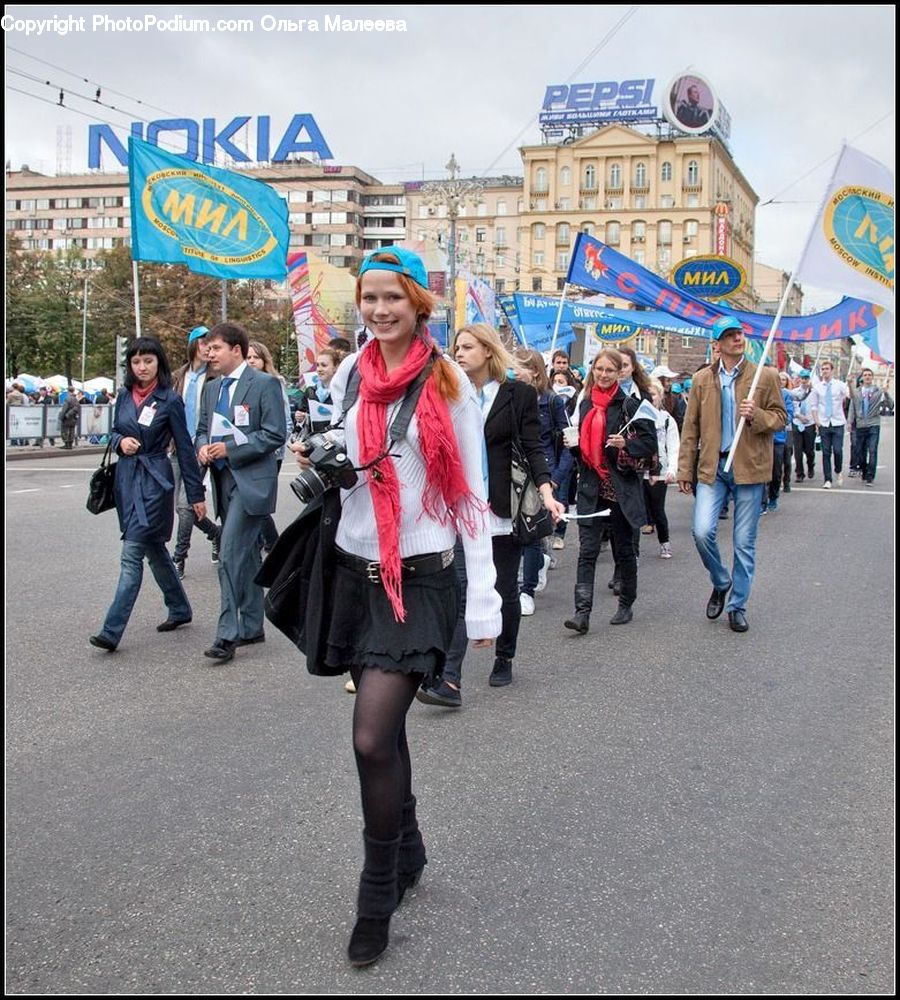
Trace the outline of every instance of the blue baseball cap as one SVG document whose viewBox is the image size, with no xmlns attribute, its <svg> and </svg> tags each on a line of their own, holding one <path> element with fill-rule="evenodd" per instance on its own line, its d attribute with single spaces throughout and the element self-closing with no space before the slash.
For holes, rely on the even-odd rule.
<svg viewBox="0 0 900 1000">
<path fill-rule="evenodd" d="M 427 275 L 424 263 L 418 255 L 412 251 L 398 246 L 391 246 L 374 251 L 365 257 L 359 269 L 360 278 L 366 271 L 379 269 L 392 271 L 405 275 L 425 289 L 429 291 Z M 394 256 L 399 260 L 398 264 L 388 261 L 378 260 L 374 258 L 384 254 L 389 254 Z"/>
<path fill-rule="evenodd" d="M 800 370 L 799 375 L 800 378 L 811 378 L 811 371 L 805 368 Z"/>
<path fill-rule="evenodd" d="M 196 327 L 190 332 L 188 340 L 189 344 L 194 341 L 208 335 L 209 331 L 206 326 L 201 325 Z"/>
<path fill-rule="evenodd" d="M 713 339 L 718 340 L 726 333 L 732 330 L 744 331 L 740 322 L 735 316 L 722 316 L 715 321 L 712 327 L 712 333 Z"/>
</svg>

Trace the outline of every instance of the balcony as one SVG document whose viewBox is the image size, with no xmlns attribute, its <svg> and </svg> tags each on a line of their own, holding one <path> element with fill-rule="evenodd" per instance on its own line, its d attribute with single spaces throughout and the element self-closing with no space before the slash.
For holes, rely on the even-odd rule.
<svg viewBox="0 0 900 1000">
<path fill-rule="evenodd" d="M 599 192 L 599 186 L 595 184 L 596 185 L 590 186 L 582 185 L 579 189 L 579 194 L 588 196 L 593 195 L 597 195 Z"/>
<path fill-rule="evenodd" d="M 624 193 L 624 188 L 622 184 L 620 184 L 617 186 L 608 185 L 605 189 L 605 193 L 607 197 L 612 196 L 622 196 Z"/>
<path fill-rule="evenodd" d="M 686 193 L 700 193 L 702 190 L 702 181 L 693 182 L 685 179 L 682 183 L 682 191 Z"/>
<path fill-rule="evenodd" d="M 645 195 L 649 194 L 649 183 L 642 184 L 632 183 L 630 187 L 630 191 L 632 195 Z"/>
</svg>

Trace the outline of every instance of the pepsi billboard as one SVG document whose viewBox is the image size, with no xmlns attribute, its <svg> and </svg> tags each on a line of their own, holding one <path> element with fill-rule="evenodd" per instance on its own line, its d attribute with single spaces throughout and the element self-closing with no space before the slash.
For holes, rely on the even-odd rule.
<svg viewBox="0 0 900 1000">
<path fill-rule="evenodd" d="M 559 127 L 609 123 L 614 122 L 650 122 L 658 120 L 660 116 L 658 107 L 653 105 L 652 98 L 655 78 L 638 78 L 622 81 L 604 81 L 588 83 L 550 85 L 546 89 L 538 124 L 544 127 Z"/>
</svg>

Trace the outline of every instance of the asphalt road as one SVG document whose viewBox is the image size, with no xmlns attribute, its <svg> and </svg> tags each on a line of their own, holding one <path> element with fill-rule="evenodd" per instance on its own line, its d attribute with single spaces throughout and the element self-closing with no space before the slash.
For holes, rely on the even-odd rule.
<svg viewBox="0 0 900 1000">
<path fill-rule="evenodd" d="M 164 636 L 154 631 L 165 612 L 149 574 L 119 651 L 111 655 L 88 647 L 116 587 L 119 545 L 114 514 L 92 517 L 84 508 L 87 480 L 98 459 L 75 456 L 10 464 L 6 476 L 7 528 L 7 990 L 11 993 L 537 994 L 544 993 L 893 993 L 893 602 L 894 482 L 892 421 L 886 421 L 876 488 L 795 489 L 761 525 L 757 574 L 745 636 L 703 618 L 709 585 L 689 537 L 690 501 L 669 490 L 674 559 L 659 561 L 654 537 L 644 539 L 634 624 L 612 629 L 607 562 L 601 563 L 592 631 L 582 638 L 566 631 L 576 555 L 573 533 L 533 617 L 523 620 L 513 686 L 489 689 L 490 653 L 479 650 L 466 662 L 461 712 L 413 706 L 408 722 L 421 820 L 431 856 L 423 881 L 392 920 L 392 949 L 377 966 L 357 972 L 344 961 L 361 857 L 361 815 L 349 734 L 353 701 L 337 679 L 310 678 L 295 648 L 270 628 L 266 644 L 242 649 L 233 663 L 217 668 L 201 654 L 213 635 L 219 594 L 206 540 L 196 532 L 186 578 L 195 624 Z M 297 507 L 283 475 L 277 521 L 287 524 Z"/>
</svg>

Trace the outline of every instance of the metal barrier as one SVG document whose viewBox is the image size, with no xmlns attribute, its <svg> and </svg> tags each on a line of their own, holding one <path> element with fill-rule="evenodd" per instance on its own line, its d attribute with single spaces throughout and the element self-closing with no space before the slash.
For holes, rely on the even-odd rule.
<svg viewBox="0 0 900 1000">
<path fill-rule="evenodd" d="M 5 437 L 8 444 L 42 444 L 45 439 L 63 438 L 59 417 L 62 407 L 58 405 L 6 405 Z M 92 443 L 99 444 L 111 431 L 114 405 L 80 405 L 79 421 L 76 430 L 76 438 L 86 438 Z"/>
</svg>

